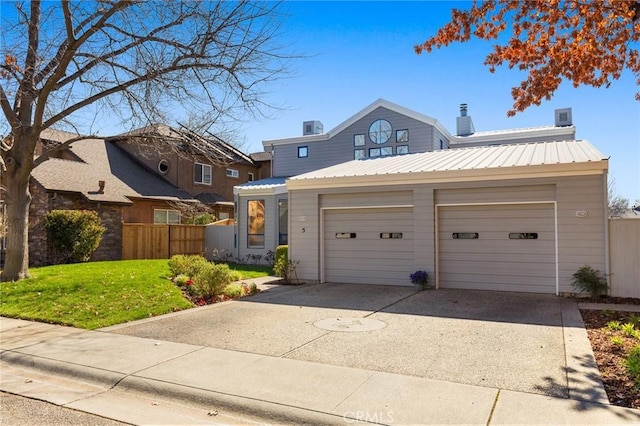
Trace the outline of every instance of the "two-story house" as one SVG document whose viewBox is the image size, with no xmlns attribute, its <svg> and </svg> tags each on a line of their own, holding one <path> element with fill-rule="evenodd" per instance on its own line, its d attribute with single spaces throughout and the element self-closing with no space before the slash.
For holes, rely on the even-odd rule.
<svg viewBox="0 0 640 426">
<path fill-rule="evenodd" d="M 263 142 L 265 151 L 272 153 L 274 178 L 235 187 L 237 210 L 237 248 L 239 256 L 261 253 L 288 242 L 290 258 L 299 261 L 297 275 L 305 281 L 410 285 L 409 274 L 419 269 L 428 271 L 435 286 L 554 293 L 571 291 L 570 275 L 585 263 L 606 271 L 606 158 L 586 141 L 576 141 L 570 108 L 556 110 L 554 125 L 477 133 L 464 103 L 461 107 L 455 135 L 447 131 L 436 119 L 380 99 L 325 134 L 317 122 L 304 123 L 304 136 Z"/>
<path fill-rule="evenodd" d="M 34 169 L 32 175 L 31 190 L 33 197 L 30 213 L 30 260 L 33 265 L 47 264 L 47 244 L 43 224 L 44 216 L 53 209 L 87 209 L 97 211 L 107 230 L 98 249 L 92 257 L 96 260 L 121 259 L 123 223 L 166 224 L 184 224 L 183 213 L 198 211 L 198 206 L 205 205 L 219 218 L 234 218 L 233 187 L 237 184 L 259 179 L 266 168 L 262 162 L 256 162 L 236 148 L 213 136 L 203 137 L 184 130 L 176 130 L 163 125 L 156 125 L 111 138 L 94 138 L 77 141 Z M 35 155 L 42 153 L 42 147 L 60 144 L 79 135 L 55 130 L 45 130 Z"/>
</svg>

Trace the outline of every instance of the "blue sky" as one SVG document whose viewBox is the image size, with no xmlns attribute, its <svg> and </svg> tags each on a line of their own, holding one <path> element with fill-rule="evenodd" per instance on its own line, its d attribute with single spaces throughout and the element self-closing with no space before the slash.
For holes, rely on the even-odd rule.
<svg viewBox="0 0 640 426">
<path fill-rule="evenodd" d="M 267 102 L 284 108 L 268 120 L 249 122 L 242 127 L 246 140 L 244 148 L 249 151 L 262 150 L 262 140 L 301 136 L 303 120 L 320 120 L 327 132 L 380 97 L 438 119 L 451 133 L 455 133 L 455 119 L 459 112 L 459 103 L 467 103 L 477 131 L 549 125 L 554 123 L 554 109 L 571 106 L 578 139 L 587 139 L 610 159 L 610 179 L 615 181 L 616 192 L 632 202 L 640 197 L 640 102 L 634 101 L 634 94 L 638 89 L 629 71 L 607 89 L 575 88 L 566 81 L 551 100 L 508 119 L 506 113 L 513 103 L 509 90 L 526 77 L 519 71 L 503 67 L 492 75 L 483 64 L 492 43 L 477 41 L 453 45 L 430 54 L 416 55 L 412 46 L 426 39 L 449 20 L 451 7 L 466 8 L 466 2 L 415 1 L 411 2 L 338 2 L 311 1 L 307 2 L 286 2 L 285 7 L 288 15 L 283 28 L 283 43 L 308 57 L 295 61 L 292 65 L 293 76 L 271 85 Z"/>
</svg>

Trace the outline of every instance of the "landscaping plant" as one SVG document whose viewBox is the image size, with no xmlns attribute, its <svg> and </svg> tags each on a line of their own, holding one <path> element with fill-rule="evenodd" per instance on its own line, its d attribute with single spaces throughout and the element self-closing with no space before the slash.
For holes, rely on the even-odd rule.
<svg viewBox="0 0 640 426">
<path fill-rule="evenodd" d="M 584 265 L 575 272 L 572 276 L 573 278 L 571 282 L 572 286 L 582 292 L 588 292 L 593 298 L 606 294 L 608 287 L 606 280 L 599 270 L 594 269 L 588 265 Z"/>
<path fill-rule="evenodd" d="M 98 247 L 105 230 L 96 211 L 84 210 L 53 210 L 46 215 L 44 225 L 47 235 L 48 241 L 52 251 L 53 264 L 87 262 Z"/>
</svg>

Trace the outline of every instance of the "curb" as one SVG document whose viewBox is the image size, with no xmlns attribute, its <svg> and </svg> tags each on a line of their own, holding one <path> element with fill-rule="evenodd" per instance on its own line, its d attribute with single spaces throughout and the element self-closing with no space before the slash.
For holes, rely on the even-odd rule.
<svg viewBox="0 0 640 426">
<path fill-rule="evenodd" d="M 104 388 L 108 391 L 133 393 L 142 397 L 172 401 L 210 411 L 216 410 L 222 414 L 240 413 L 244 416 L 255 417 L 261 424 L 266 420 L 272 424 L 310 424 L 343 425 L 348 417 L 292 406 L 284 405 L 274 401 L 262 400 L 208 390 L 125 374 L 40 357 L 5 351 L 0 354 L 0 361 L 8 364 L 62 378 L 70 378 Z"/>
<path fill-rule="evenodd" d="M 94 384 L 104 386 L 111 388 L 115 386 L 125 378 L 126 374 L 86 366 L 29 355 L 9 351 L 0 352 L 0 361 L 26 368 L 66 377 L 70 377 Z"/>
</svg>

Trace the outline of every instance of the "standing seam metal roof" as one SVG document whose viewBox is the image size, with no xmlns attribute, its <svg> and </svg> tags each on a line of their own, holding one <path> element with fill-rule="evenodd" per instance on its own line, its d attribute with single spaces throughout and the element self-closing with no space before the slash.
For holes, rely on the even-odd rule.
<svg viewBox="0 0 640 426">
<path fill-rule="evenodd" d="M 605 160 L 605 156 L 586 140 L 572 140 L 568 141 L 545 142 L 522 144 L 488 146 L 443 150 L 421 153 L 362 160 L 355 160 L 292 177 L 291 180 L 300 180 L 345 177 L 426 172 L 437 172 L 545 165 L 594 162 Z"/>
</svg>

